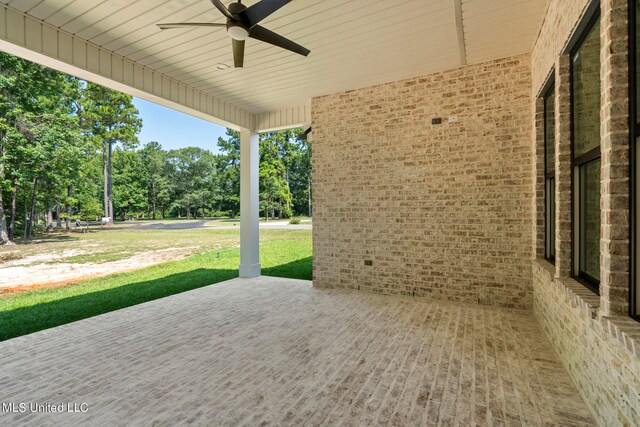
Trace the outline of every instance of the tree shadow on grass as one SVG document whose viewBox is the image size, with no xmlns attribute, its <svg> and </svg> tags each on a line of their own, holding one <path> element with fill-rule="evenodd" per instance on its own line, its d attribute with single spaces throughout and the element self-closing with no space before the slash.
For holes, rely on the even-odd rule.
<svg viewBox="0 0 640 427">
<path fill-rule="evenodd" d="M 169 275 L 161 278 L 151 280 L 132 283 L 120 286 L 18 308 L 0 313 L 0 341 L 61 325 L 145 302 L 180 293 L 234 278 L 238 276 L 238 270 L 199 268 L 191 271 Z"/>
<path fill-rule="evenodd" d="M 307 280 L 312 280 L 312 256 L 307 257 L 284 264 L 262 269 L 262 275 L 268 276 Z"/>
<path fill-rule="evenodd" d="M 48 243 L 76 241 L 80 239 L 74 235 L 69 234 L 65 233 L 55 233 L 47 234 L 37 233 L 32 240 L 24 240 L 19 236 L 15 241 L 16 245 L 26 245 Z"/>
</svg>

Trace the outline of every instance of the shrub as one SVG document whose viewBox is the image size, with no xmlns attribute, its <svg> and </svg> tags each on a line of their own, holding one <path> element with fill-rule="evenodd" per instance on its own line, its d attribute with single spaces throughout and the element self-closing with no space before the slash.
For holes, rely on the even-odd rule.
<svg viewBox="0 0 640 427">
<path fill-rule="evenodd" d="M 292 217 L 289 222 L 289 224 L 294 225 L 300 224 L 301 223 L 300 218 L 296 217 Z"/>
<path fill-rule="evenodd" d="M 229 211 L 213 210 L 215 211 L 210 212 L 210 217 L 216 218 L 220 218 L 229 217 L 231 216 Z"/>
</svg>

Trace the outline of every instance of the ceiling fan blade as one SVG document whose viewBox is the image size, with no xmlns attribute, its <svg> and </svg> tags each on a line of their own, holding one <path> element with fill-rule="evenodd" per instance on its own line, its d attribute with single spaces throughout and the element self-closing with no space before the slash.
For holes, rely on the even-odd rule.
<svg viewBox="0 0 640 427">
<path fill-rule="evenodd" d="M 224 5 L 221 0 L 210 0 L 213 5 L 224 15 L 228 18 L 231 19 L 235 19 L 234 17 Z"/>
<path fill-rule="evenodd" d="M 156 25 L 161 29 L 185 28 L 202 27 L 226 27 L 226 24 L 222 23 L 161 23 Z"/>
<path fill-rule="evenodd" d="M 232 39 L 232 43 L 234 62 L 234 68 L 242 68 L 244 60 L 245 40 L 238 40 Z"/>
<path fill-rule="evenodd" d="M 311 52 L 302 46 L 259 25 L 251 26 L 249 33 L 249 37 L 265 42 L 284 49 L 288 50 L 306 57 Z"/>
<path fill-rule="evenodd" d="M 252 27 L 291 1 L 292 0 L 263 0 L 249 7 L 239 14 L 244 16 L 248 22 L 250 27 Z"/>
</svg>

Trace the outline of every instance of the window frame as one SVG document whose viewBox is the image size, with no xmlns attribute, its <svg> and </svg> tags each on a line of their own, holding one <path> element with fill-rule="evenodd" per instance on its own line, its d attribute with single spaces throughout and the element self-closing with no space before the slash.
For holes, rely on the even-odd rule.
<svg viewBox="0 0 640 427">
<path fill-rule="evenodd" d="M 571 268 L 572 277 L 577 281 L 598 295 L 600 295 L 600 280 L 592 277 L 584 272 L 580 271 L 580 261 L 581 255 L 579 238 L 581 225 L 580 220 L 579 195 L 580 197 L 580 168 L 597 159 L 601 159 L 601 142 L 600 140 L 598 146 L 581 155 L 577 159 L 575 156 L 575 133 L 574 129 L 575 117 L 574 78 L 574 58 L 578 51 L 601 17 L 600 9 L 599 7 L 594 10 L 592 15 L 586 20 L 586 24 L 569 52 L 570 74 L 569 82 L 570 90 L 570 126 L 571 174 L 571 187 L 572 191 L 571 204 L 571 231 L 572 245 Z M 601 71 L 601 63 L 599 67 Z"/>
<path fill-rule="evenodd" d="M 630 231 L 629 248 L 630 252 L 629 291 L 629 316 L 640 322 L 640 277 L 637 270 L 640 265 L 640 251 L 638 247 L 640 240 L 639 235 L 640 213 L 637 208 L 640 197 L 640 183 L 638 183 L 638 167 L 640 163 L 640 147 L 638 147 L 640 135 L 640 122 L 637 116 L 639 106 L 637 104 L 637 88 L 639 83 L 637 79 L 638 63 L 637 50 L 637 35 L 636 20 L 638 12 L 636 0 L 628 0 L 628 20 L 629 32 L 628 36 L 629 60 L 628 66 L 629 72 L 628 80 L 629 84 L 629 157 L 630 195 L 629 199 L 630 219 Z"/>
<path fill-rule="evenodd" d="M 556 206 L 555 199 L 556 180 L 555 179 L 555 159 L 554 162 L 554 171 L 548 171 L 547 152 L 547 123 L 547 99 L 552 98 L 554 106 L 554 116 L 556 111 L 555 98 L 555 80 L 552 73 L 552 76 L 546 84 L 541 96 L 543 103 L 543 132 L 544 136 L 543 140 L 544 154 L 544 258 L 551 263 L 555 265 L 555 256 L 556 252 L 555 243 L 556 218 L 555 211 Z M 554 129 L 554 157 L 555 155 L 555 127 Z M 549 226 L 554 224 L 554 228 Z M 554 118 L 554 127 L 555 125 L 555 116 Z M 553 180 L 553 186 L 550 185 Z"/>
</svg>

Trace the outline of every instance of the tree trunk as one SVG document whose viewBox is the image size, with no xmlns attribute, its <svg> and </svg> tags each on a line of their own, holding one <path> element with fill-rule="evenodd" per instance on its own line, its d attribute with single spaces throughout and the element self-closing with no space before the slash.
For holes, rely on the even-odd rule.
<svg viewBox="0 0 640 427">
<path fill-rule="evenodd" d="M 53 212 L 49 202 L 46 202 L 45 220 L 46 232 L 52 232 L 53 230 Z"/>
<path fill-rule="evenodd" d="M 191 217 L 191 209 L 192 208 L 188 207 L 186 209 L 186 218 L 188 221 Z"/>
<path fill-rule="evenodd" d="M 287 188 L 289 192 L 289 195 L 293 195 L 292 194 L 290 183 L 289 171 L 287 168 L 286 173 L 286 182 Z M 287 211 L 290 212 L 291 210 L 290 201 L 287 201 L 286 203 Z"/>
<path fill-rule="evenodd" d="M 0 245 L 4 245 L 9 243 L 10 239 L 7 228 L 7 224 L 5 215 L 3 198 L 2 191 L 2 187 L 0 187 Z M 4 181 L 4 165 L 0 162 L 0 182 Z M 0 157 L 4 156 L 3 155 L 3 150 L 2 141 L 0 141 Z M 1 137 L 4 138 L 4 136 Z"/>
<path fill-rule="evenodd" d="M 7 228 L 5 213 L 3 206 L 2 192 L 0 188 L 0 245 L 8 244 L 10 240 Z"/>
<path fill-rule="evenodd" d="M 155 186 L 155 182 L 153 179 L 151 183 L 152 185 L 152 204 L 153 220 L 156 220 L 156 197 Z"/>
<path fill-rule="evenodd" d="M 33 226 L 36 213 L 35 211 L 36 207 L 37 195 L 38 179 L 37 177 L 33 179 L 33 191 L 32 195 L 31 204 L 30 214 L 27 225 L 26 240 L 31 240 L 33 233 Z"/>
<path fill-rule="evenodd" d="M 108 203 L 110 222 L 112 225 L 114 217 L 113 213 L 113 196 L 112 173 L 112 144 L 110 141 L 108 144 Z"/>
<path fill-rule="evenodd" d="M 103 142 L 103 193 L 104 215 L 105 217 L 109 217 L 109 204 L 108 193 L 109 195 L 108 188 L 108 169 L 107 162 L 108 164 L 107 158 L 108 154 L 107 147 L 107 142 Z"/>
<path fill-rule="evenodd" d="M 67 204 L 67 214 L 66 225 L 66 229 L 69 230 L 71 229 L 71 223 L 72 207 L 69 201 Z M 73 196 L 73 186 L 69 185 L 67 189 L 67 196 L 70 200 Z"/>
<path fill-rule="evenodd" d="M 56 207 L 56 219 L 57 223 L 56 224 L 57 228 L 61 228 L 62 227 L 61 210 L 60 202 L 57 202 Z"/>
<path fill-rule="evenodd" d="M 308 181 L 308 213 L 309 217 L 312 217 L 312 208 L 311 185 L 311 179 L 309 176 Z"/>
<path fill-rule="evenodd" d="M 13 241 L 15 237 L 15 222 L 17 214 L 17 204 L 18 182 L 18 178 L 14 176 L 12 184 L 11 203 L 10 221 L 9 230 L 9 240 Z"/>
<path fill-rule="evenodd" d="M 29 221 L 28 208 L 29 205 L 28 201 L 28 196 L 29 195 L 25 196 L 24 207 L 24 225 L 23 236 L 23 240 L 26 240 L 27 236 L 27 229 Z"/>
</svg>

